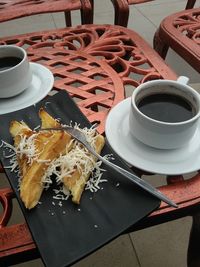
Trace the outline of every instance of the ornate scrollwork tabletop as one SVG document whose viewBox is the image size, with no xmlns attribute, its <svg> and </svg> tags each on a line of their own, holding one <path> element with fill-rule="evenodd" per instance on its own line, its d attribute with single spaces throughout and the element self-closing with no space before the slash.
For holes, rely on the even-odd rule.
<svg viewBox="0 0 200 267">
<path fill-rule="evenodd" d="M 20 46 L 25 47 L 28 53 L 30 60 L 40 63 L 48 67 L 53 73 L 56 80 L 54 86 L 55 90 L 64 89 L 70 92 L 71 96 L 78 98 L 82 100 L 77 102 L 79 106 L 91 122 L 95 121 L 100 121 L 99 132 L 103 132 L 104 119 L 93 116 L 95 112 L 107 114 L 110 108 L 125 97 L 122 86 L 130 85 L 134 88 L 141 83 L 153 79 L 160 79 L 164 78 L 171 79 L 175 79 L 176 75 L 164 63 L 143 39 L 133 31 L 120 27 L 108 25 L 97 26 L 92 25 L 78 27 L 23 35 L 8 38 L 0 39 L 0 44 L 14 44 Z"/>
</svg>

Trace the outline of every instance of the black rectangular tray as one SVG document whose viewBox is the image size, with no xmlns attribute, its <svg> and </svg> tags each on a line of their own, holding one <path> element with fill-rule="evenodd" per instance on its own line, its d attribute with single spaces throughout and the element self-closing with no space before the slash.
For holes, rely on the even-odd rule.
<svg viewBox="0 0 200 267">
<path fill-rule="evenodd" d="M 97 193 L 92 193 L 88 190 L 84 192 L 79 206 L 72 203 L 70 199 L 66 201 L 62 201 L 62 206 L 59 205 L 59 200 L 52 199 L 54 194 L 53 187 L 43 192 L 40 205 L 30 211 L 25 208 L 19 196 L 17 174 L 9 170 L 11 169 L 5 169 L 6 174 L 11 185 L 16 195 L 26 220 L 39 251 L 44 264 L 49 267 L 61 267 L 68 266 L 96 250 L 119 235 L 155 209 L 159 206 L 160 201 L 138 187 L 118 174 L 107 170 L 102 177 L 109 181 L 101 184 L 101 188 Z M 42 107 L 55 118 L 59 118 L 61 122 L 66 124 L 71 121 L 79 123 L 81 127 L 90 127 L 91 125 L 68 94 L 64 91 L 61 91 L 55 95 L 48 97 L 44 100 L 33 106 L 14 112 L 0 116 L 0 139 L 12 144 L 14 143 L 9 132 L 9 125 L 11 120 L 22 120 L 28 124 L 32 129 L 40 124 L 38 114 L 38 110 Z M 113 153 L 115 159 L 114 163 L 128 170 L 127 166 L 112 150 L 107 143 L 102 151 L 102 155 Z M 9 166 L 9 160 L 4 157 L 4 148 L 0 147 L 0 158 L 3 166 Z M 105 170 L 107 166 L 102 166 Z"/>
</svg>

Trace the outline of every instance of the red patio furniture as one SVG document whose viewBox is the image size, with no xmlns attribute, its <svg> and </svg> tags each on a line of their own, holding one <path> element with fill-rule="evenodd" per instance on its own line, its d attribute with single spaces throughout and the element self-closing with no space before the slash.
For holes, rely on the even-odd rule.
<svg viewBox="0 0 200 267">
<path fill-rule="evenodd" d="M 82 24 L 88 24 L 93 22 L 93 13 L 91 4 L 89 0 L 45 0 L 41 1 L 33 0 L 0 0 L 0 22 L 3 22 L 27 16 L 45 13 L 54 12 L 59 12 L 64 11 L 65 17 L 66 26 L 71 26 L 71 11 L 76 10 L 80 10 L 81 14 L 81 18 Z"/>
<path fill-rule="evenodd" d="M 170 47 L 172 49 L 193 67 L 196 71 L 200 72 L 200 38 L 199 40 L 200 34 L 200 8 L 193 8 L 195 9 L 184 10 L 180 12 L 171 15 L 165 18 L 161 23 L 158 29 L 155 34 L 154 39 L 154 47 L 156 51 L 160 54 L 164 60 Z"/>
<path fill-rule="evenodd" d="M 115 11 L 115 23 L 116 25 L 120 25 L 126 27 L 127 27 L 128 23 L 129 15 L 129 6 L 132 5 L 148 2 L 153 1 L 155 0 L 111 0 L 113 4 Z M 187 0 L 186 7 L 186 9 L 189 9 L 194 7 L 196 0 Z"/>
<path fill-rule="evenodd" d="M 23 47 L 27 50 L 28 56 L 31 61 L 42 64 L 51 70 L 55 79 L 53 90 L 57 91 L 62 90 L 67 90 L 72 98 L 74 99 L 81 110 L 87 117 L 91 123 L 98 123 L 98 131 L 104 134 L 104 127 L 106 118 L 109 111 L 113 106 L 126 97 L 124 88 L 129 85 L 133 88 L 144 82 L 154 79 L 177 79 L 176 74 L 168 67 L 160 56 L 135 32 L 120 26 L 106 25 L 90 25 L 77 26 L 73 28 L 57 29 L 8 37 L 0 38 L 0 45 L 11 44 Z M 13 225 L 9 225 L 9 221 L 12 213 L 12 200 L 16 197 L 10 188 L 0 188 L 0 199 L 3 209 L 0 219 L 0 266 L 7 266 L 30 260 L 40 256 L 30 233 L 27 225 L 24 221 Z M 160 208 L 128 231 L 133 231 L 179 218 L 190 215 L 194 216 L 199 211 L 200 195 L 200 174 L 195 174 L 191 179 L 186 180 L 181 176 L 167 178 L 167 184 L 158 188 L 179 205 L 179 209 L 174 209 L 162 202 Z M 193 242 L 189 243 L 189 263 L 193 258 Z M 141 177 L 144 172 L 133 168 Z M 195 231 L 196 223 L 193 228 Z"/>
</svg>

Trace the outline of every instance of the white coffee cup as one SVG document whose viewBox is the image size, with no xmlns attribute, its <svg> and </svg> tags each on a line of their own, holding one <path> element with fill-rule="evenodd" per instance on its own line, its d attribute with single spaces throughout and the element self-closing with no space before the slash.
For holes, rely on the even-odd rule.
<svg viewBox="0 0 200 267">
<path fill-rule="evenodd" d="M 32 79 L 32 74 L 29 62 L 27 56 L 26 52 L 23 48 L 12 45 L 1 45 L 0 48 L 0 98 L 6 98 L 15 96 L 19 94 L 29 87 L 30 84 Z"/>
<path fill-rule="evenodd" d="M 145 144 L 155 148 L 164 149 L 174 149 L 179 148 L 184 146 L 191 140 L 195 133 L 199 125 L 200 109 L 200 96 L 194 89 L 187 85 L 188 77 L 180 76 L 177 81 L 167 80 L 156 80 L 147 82 L 140 85 L 135 89 L 132 95 L 131 100 L 131 105 L 129 117 L 129 125 L 131 134 L 140 141 Z M 193 116 L 189 119 L 177 122 L 167 122 L 156 119 L 146 115 L 138 108 L 139 102 L 146 97 L 153 94 L 161 94 L 159 93 L 172 94 L 178 97 L 184 98 L 191 106 L 194 112 Z"/>
</svg>

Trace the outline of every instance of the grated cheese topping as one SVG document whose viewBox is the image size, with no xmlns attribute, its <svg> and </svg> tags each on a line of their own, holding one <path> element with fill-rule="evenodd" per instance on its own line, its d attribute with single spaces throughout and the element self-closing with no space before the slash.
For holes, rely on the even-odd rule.
<svg viewBox="0 0 200 267">
<path fill-rule="evenodd" d="M 52 175 L 55 175 L 57 184 L 61 184 L 64 177 L 69 177 L 78 169 L 81 174 L 80 180 L 84 178 L 88 173 L 92 173 L 90 177 L 85 186 L 85 190 L 89 190 L 92 192 L 97 192 L 100 188 L 99 184 L 107 181 L 106 179 L 102 179 L 102 175 L 105 170 L 101 168 L 102 161 L 96 161 L 95 157 L 90 154 L 85 147 L 75 140 L 73 138 L 68 145 L 68 147 L 72 147 L 68 153 L 61 155 L 56 159 L 52 161 L 39 159 L 39 155 L 42 153 L 37 150 L 36 141 L 37 143 L 37 133 L 32 134 L 34 135 L 28 136 L 21 135 L 21 140 L 17 148 L 3 141 L 2 142 L 1 146 L 4 146 L 10 153 L 4 157 L 9 158 L 10 165 L 6 167 L 9 168 L 13 171 L 19 171 L 17 159 L 18 157 L 21 158 L 25 156 L 27 160 L 27 163 L 31 165 L 35 161 L 39 163 L 43 163 L 49 165 L 42 179 L 42 183 L 45 189 L 48 189 L 51 184 L 53 183 L 52 179 Z M 87 128 L 81 128 L 77 123 L 73 126 L 85 134 L 86 139 L 94 149 L 97 136 L 95 127 Z M 66 200 L 70 197 L 70 193 L 63 184 L 58 191 L 54 190 L 55 194 L 54 199 L 62 200 Z M 109 155 L 104 156 L 108 159 Z M 20 176 L 19 181 L 20 183 L 21 178 Z M 71 122 L 69 126 L 72 126 Z"/>
<path fill-rule="evenodd" d="M 102 161 L 97 161 L 96 163 L 95 157 L 90 154 L 84 146 L 80 144 L 77 140 L 71 139 L 69 146 L 73 148 L 66 154 L 62 155 L 50 163 L 46 173 L 45 174 L 42 179 L 43 183 L 46 185 L 46 189 L 51 183 L 51 177 L 53 173 L 56 177 L 57 184 L 61 184 L 64 177 L 70 177 L 77 169 L 81 175 L 79 182 L 87 176 L 87 174 L 91 172 L 92 174 L 90 178 L 86 184 L 85 190 L 89 190 L 92 192 L 97 192 L 100 188 L 98 183 L 107 182 L 107 180 L 102 178 L 102 172 L 106 170 L 100 168 Z M 92 128 L 86 128 L 81 129 L 77 123 L 74 127 L 83 132 L 87 140 L 95 150 L 95 144 L 97 136 L 95 128 L 91 127 Z"/>
<path fill-rule="evenodd" d="M 21 158 L 25 155 L 27 159 L 27 163 L 30 164 L 32 164 L 35 159 L 36 161 L 40 153 L 38 151 L 36 147 L 37 133 L 34 134 L 28 137 L 25 135 L 20 135 L 21 138 L 19 143 L 17 147 L 15 149 L 16 155 L 17 155 Z"/>
</svg>

